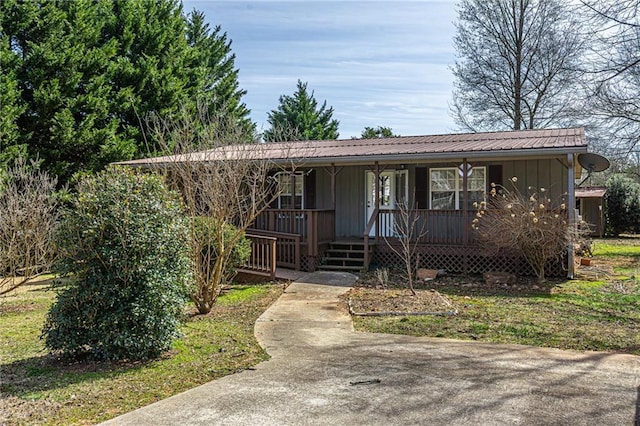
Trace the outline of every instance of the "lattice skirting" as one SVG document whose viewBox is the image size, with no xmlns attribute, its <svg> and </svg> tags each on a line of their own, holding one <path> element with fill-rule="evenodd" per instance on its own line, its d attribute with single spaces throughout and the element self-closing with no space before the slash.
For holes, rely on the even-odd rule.
<svg viewBox="0 0 640 426">
<path fill-rule="evenodd" d="M 526 260 L 520 256 L 508 253 L 482 254 L 478 247 L 472 246 L 438 246 L 422 245 L 417 248 L 418 263 L 421 268 L 444 270 L 451 273 L 479 274 L 490 271 L 508 272 L 520 276 L 531 276 L 535 275 L 533 270 Z M 375 249 L 372 263 L 382 266 L 401 266 L 405 263 L 402 258 L 392 251 L 390 247 L 385 244 L 380 244 Z M 566 276 L 567 268 L 567 261 L 566 257 L 560 262 L 549 262 L 546 267 L 546 276 L 551 277 L 561 277 Z"/>
<path fill-rule="evenodd" d="M 316 271 L 321 263 L 322 259 L 325 255 L 326 250 L 330 247 L 328 243 L 321 243 L 318 248 L 319 254 L 315 256 L 313 255 L 309 255 L 307 251 L 307 247 L 303 248 L 301 257 L 300 261 L 301 265 L 300 267 L 302 271 L 311 272 Z"/>
<path fill-rule="evenodd" d="M 317 270 L 318 269 L 318 265 L 320 265 L 321 260 L 321 256 L 313 256 L 305 255 L 301 257 L 301 270 L 304 271 L 309 272 L 313 272 Z"/>
</svg>

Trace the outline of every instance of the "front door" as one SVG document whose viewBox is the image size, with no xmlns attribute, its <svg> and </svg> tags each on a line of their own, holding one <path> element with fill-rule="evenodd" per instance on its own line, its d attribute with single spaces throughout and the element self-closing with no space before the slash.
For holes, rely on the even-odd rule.
<svg viewBox="0 0 640 426">
<path fill-rule="evenodd" d="M 380 210 L 393 210 L 395 207 L 395 192 L 396 188 L 395 181 L 395 171 L 385 171 L 380 173 L 379 196 Z M 366 212 L 365 223 L 369 223 L 368 222 L 375 210 L 376 197 L 375 190 L 375 174 L 370 171 L 366 171 Z M 392 236 L 393 228 L 392 214 L 381 214 L 380 233 L 381 236 Z M 375 226 L 370 231 L 370 236 L 375 236 Z"/>
</svg>

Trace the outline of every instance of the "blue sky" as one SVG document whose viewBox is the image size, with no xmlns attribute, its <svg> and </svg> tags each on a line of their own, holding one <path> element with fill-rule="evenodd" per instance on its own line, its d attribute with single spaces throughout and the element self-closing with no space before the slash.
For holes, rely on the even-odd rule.
<svg viewBox="0 0 640 426">
<path fill-rule="evenodd" d="M 387 126 L 402 135 L 416 135 L 450 133 L 456 129 L 449 112 L 453 78 L 450 70 L 455 58 L 453 43 L 456 14 L 455 1 L 329 1 L 220 1 L 184 0 L 185 13 L 195 8 L 203 11 L 212 26 L 220 25 L 232 41 L 232 50 L 236 55 L 240 86 L 248 92 L 244 99 L 260 131 L 267 128 L 267 113 L 277 107 L 279 95 L 294 93 L 298 79 L 306 82 L 320 103 L 325 100 L 334 108 L 334 117 L 340 121 L 340 138 L 358 137 L 364 127 Z"/>
</svg>

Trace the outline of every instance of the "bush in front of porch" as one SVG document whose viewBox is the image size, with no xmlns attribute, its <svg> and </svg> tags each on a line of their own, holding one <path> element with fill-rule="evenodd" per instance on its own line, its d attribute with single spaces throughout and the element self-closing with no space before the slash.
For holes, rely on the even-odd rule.
<svg viewBox="0 0 640 426">
<path fill-rule="evenodd" d="M 530 187 L 527 195 L 520 192 L 516 185 L 517 177 L 511 177 L 511 184 L 514 189 L 510 190 L 500 185 L 493 184 L 488 200 L 473 205 L 478 209 L 472 226 L 477 234 L 481 247 L 488 251 L 494 251 L 502 249 L 511 250 L 522 254 L 532 268 L 539 282 L 545 282 L 545 267 L 549 261 L 560 260 L 570 245 L 579 240 L 581 230 L 569 223 L 566 202 L 562 197 L 556 200 L 549 199 L 546 188 L 537 189 Z"/>
</svg>

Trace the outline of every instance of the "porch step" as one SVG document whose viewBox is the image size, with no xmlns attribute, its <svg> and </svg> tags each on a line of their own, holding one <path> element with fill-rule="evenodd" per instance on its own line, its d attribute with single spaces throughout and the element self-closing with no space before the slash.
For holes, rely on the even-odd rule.
<svg viewBox="0 0 640 426">
<path fill-rule="evenodd" d="M 334 241 L 326 251 L 322 262 L 317 268 L 321 270 L 348 271 L 359 271 L 364 269 L 365 262 L 364 241 Z"/>
<path fill-rule="evenodd" d="M 363 266 L 352 266 L 332 265 L 321 265 L 317 268 L 320 270 L 344 271 L 361 271 L 363 268 Z"/>
</svg>

